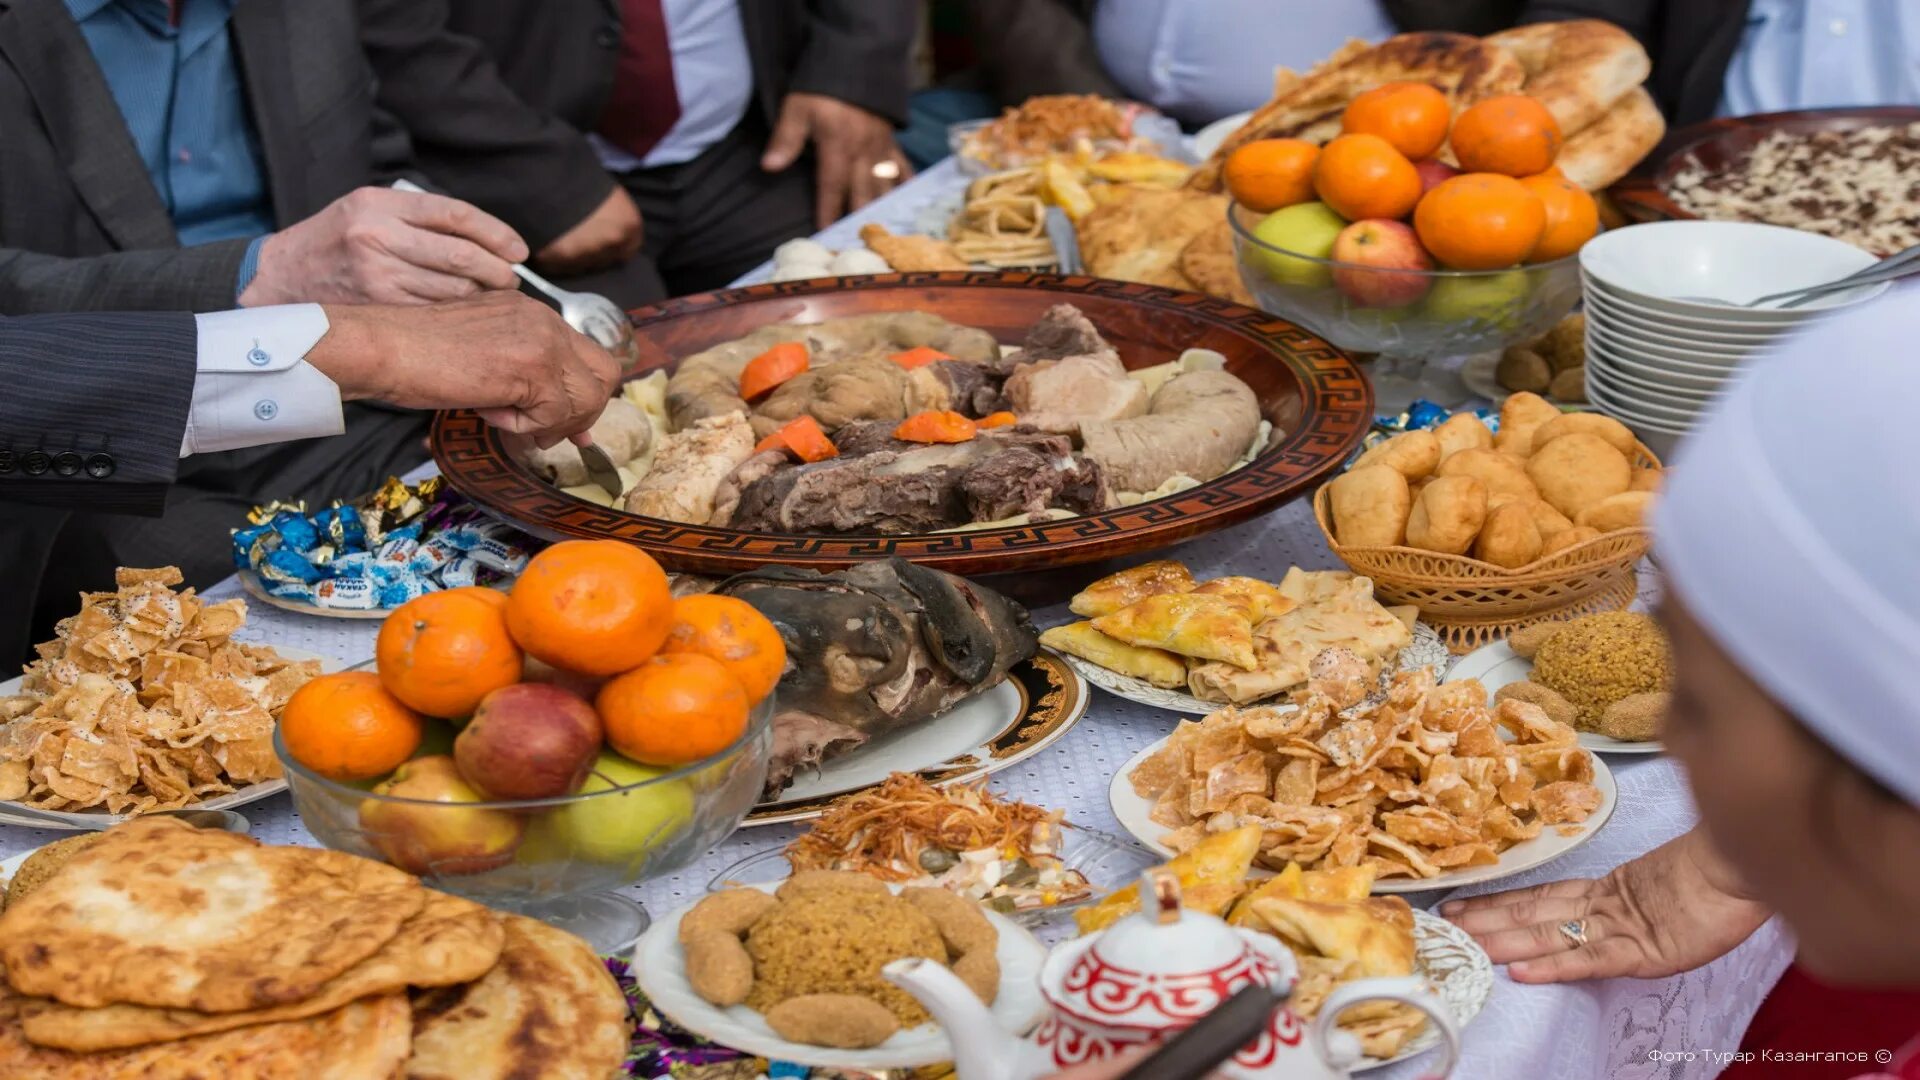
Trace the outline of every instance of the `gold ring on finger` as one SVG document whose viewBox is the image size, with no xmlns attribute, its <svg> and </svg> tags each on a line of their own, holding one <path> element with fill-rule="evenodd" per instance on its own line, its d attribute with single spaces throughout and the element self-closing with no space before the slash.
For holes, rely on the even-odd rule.
<svg viewBox="0 0 1920 1080">
<path fill-rule="evenodd" d="M 882 160 L 872 165 L 870 170 L 871 174 L 875 179 L 890 183 L 896 181 L 900 178 L 901 170 L 897 162 L 890 160 Z"/>
<path fill-rule="evenodd" d="M 1589 942 L 1587 921 L 1583 919 L 1575 919 L 1566 921 L 1558 925 L 1557 929 L 1561 936 L 1569 943 L 1570 947 L 1577 948 L 1586 946 Z"/>
</svg>

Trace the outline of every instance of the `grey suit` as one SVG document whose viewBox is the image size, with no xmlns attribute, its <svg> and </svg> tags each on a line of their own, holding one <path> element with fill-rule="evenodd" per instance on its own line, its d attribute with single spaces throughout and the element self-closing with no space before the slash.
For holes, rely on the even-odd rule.
<svg viewBox="0 0 1920 1080">
<path fill-rule="evenodd" d="M 0 314 L 77 310 L 215 311 L 231 308 L 244 239 L 182 249 L 103 75 L 61 0 L 0 0 Z M 174 483 L 139 507 L 87 494 L 86 511 L 0 501 L 0 665 L 9 662 L 73 608 L 77 591 L 110 587 L 115 565 L 179 565 L 190 584 L 204 587 L 230 572 L 227 530 L 242 521 L 247 507 L 276 497 L 324 501 L 355 496 L 424 460 L 424 416 L 348 406 L 346 436 L 199 456 L 182 463 Z M 359 45 L 357 13 L 347 0 L 242 0 L 234 6 L 230 30 L 262 154 L 274 220 L 279 228 L 304 219 L 357 186 L 378 182 L 406 157 L 406 139 L 375 113 L 373 76 Z M 142 365 L 109 352 L 84 365 L 35 344 L 0 359 L 67 381 L 73 393 L 99 398 L 146 383 Z M 28 430 L 22 416 L 0 410 L 0 452 L 90 453 L 83 428 Z M 144 441 L 116 420 L 115 447 Z M 158 522 L 116 516 L 129 509 L 155 513 L 166 510 Z M 10 382 L 3 397 L 35 392 Z"/>
</svg>

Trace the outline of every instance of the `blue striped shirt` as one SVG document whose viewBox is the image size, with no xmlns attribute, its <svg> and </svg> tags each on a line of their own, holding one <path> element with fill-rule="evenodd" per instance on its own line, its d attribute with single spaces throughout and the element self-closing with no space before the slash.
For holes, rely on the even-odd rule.
<svg viewBox="0 0 1920 1080">
<path fill-rule="evenodd" d="M 261 237 L 274 228 L 262 154 L 254 132 L 227 27 L 234 0 L 179 0 L 177 21 L 168 0 L 65 0 L 108 84 L 150 178 L 170 216 L 183 247 L 241 237 Z M 251 279 L 259 244 L 251 247 L 235 294 Z"/>
</svg>

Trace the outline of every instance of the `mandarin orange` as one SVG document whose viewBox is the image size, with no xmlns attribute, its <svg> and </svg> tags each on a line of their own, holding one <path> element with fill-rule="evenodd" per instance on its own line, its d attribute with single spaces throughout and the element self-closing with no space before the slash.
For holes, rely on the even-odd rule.
<svg viewBox="0 0 1920 1080">
<path fill-rule="evenodd" d="M 1383 138 L 1368 133 L 1337 136 L 1323 148 L 1314 169 L 1314 187 L 1321 200 L 1347 221 L 1370 219 L 1398 219 L 1412 211 L 1421 198 L 1422 185 L 1416 169 L 1410 161 Z"/>
<path fill-rule="evenodd" d="M 688 653 L 704 655 L 725 665 L 740 681 L 751 703 L 756 704 L 775 688 L 785 669 L 787 656 L 784 641 L 774 624 L 747 602 L 736 597 L 710 594 L 695 594 L 675 600 L 672 607 L 672 624 L 660 654 L 665 655 Z"/>
<path fill-rule="evenodd" d="M 1550 112 L 1534 98 L 1519 94 L 1491 97 L 1465 109 L 1454 121 L 1450 141 L 1461 168 L 1467 172 L 1492 172 L 1514 177 L 1534 175 L 1552 167 L 1562 145 L 1562 134 Z"/>
<path fill-rule="evenodd" d="M 508 631 L 504 610 L 494 590 L 469 586 L 425 594 L 398 607 L 383 621 L 375 648 L 380 681 L 404 705 L 430 716 L 453 718 L 468 716 L 480 699 L 493 690 L 520 680 L 523 654 Z"/>
<path fill-rule="evenodd" d="M 1234 200 L 1252 210 L 1263 213 L 1312 200 L 1314 196 L 1314 167 L 1320 153 L 1319 147 L 1299 139 L 1260 139 L 1243 145 L 1230 154 L 1223 168 L 1223 181 Z"/>
<path fill-rule="evenodd" d="M 1539 196 L 1513 177 L 1489 173 L 1468 173 L 1445 181 L 1425 194 L 1414 213 L 1414 226 L 1421 242 L 1442 266 L 1456 270 L 1492 270 L 1513 266 L 1526 258 L 1540 240 L 1546 225 L 1545 208 Z"/>
<path fill-rule="evenodd" d="M 1575 253 L 1599 231 L 1599 214 L 1597 204 L 1590 194 L 1555 171 L 1521 179 L 1521 184 L 1541 199 L 1546 214 L 1546 224 L 1540 240 L 1526 258 L 1527 262 L 1536 263 L 1552 261 Z"/>
<path fill-rule="evenodd" d="M 554 544 L 534 557 L 513 586 L 506 609 L 506 622 L 516 641 L 530 654 L 554 667 L 589 675 L 609 676 L 637 667 L 657 652 L 669 631 L 672 600 L 668 578 L 651 556 L 637 547 L 615 540 L 572 540 Z"/>
<path fill-rule="evenodd" d="M 279 722 L 279 734 L 288 753 L 299 763 L 329 779 L 346 783 L 384 776 L 410 758 L 421 745 L 426 721 L 383 687 L 379 674 L 369 671 L 347 671 L 318 676 L 301 687 L 287 702 Z"/>
<path fill-rule="evenodd" d="M 1450 105 L 1445 94 L 1428 84 L 1401 81 L 1387 83 L 1359 95 L 1350 102 L 1342 116 L 1342 132 L 1349 134 L 1369 134 L 1381 137 L 1409 159 L 1416 160 L 1427 158 L 1437 151 L 1446 139 L 1451 115 Z"/>
<path fill-rule="evenodd" d="M 594 703 L 604 725 L 608 744 L 619 753 L 642 764 L 671 767 L 687 764 L 718 754 L 738 739 L 745 730 L 750 709 L 747 692 L 723 663 L 695 652 L 656 655 L 638 667 L 610 680 L 600 691 Z"/>
</svg>

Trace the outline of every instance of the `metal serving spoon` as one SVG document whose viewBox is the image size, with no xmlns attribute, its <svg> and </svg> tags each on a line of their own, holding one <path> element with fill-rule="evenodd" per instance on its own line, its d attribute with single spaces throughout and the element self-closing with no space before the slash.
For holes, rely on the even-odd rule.
<svg viewBox="0 0 1920 1080">
<path fill-rule="evenodd" d="M 616 304 L 603 295 L 561 289 L 523 264 L 515 263 L 510 267 L 518 277 L 556 302 L 560 314 L 567 324 L 597 343 L 621 362 L 623 368 L 629 368 L 638 360 L 638 350 L 627 314 Z M 576 444 L 590 479 L 615 500 L 620 497 L 623 485 L 617 469 L 607 453 L 588 437 L 583 437 Z M 416 193 L 428 193 L 425 188 L 402 178 L 393 182 L 392 189 Z"/>
<path fill-rule="evenodd" d="M 1757 308 L 1769 302 L 1793 298 L 1778 306 L 1780 310 L 1795 308 L 1821 296 L 1857 287 L 1895 280 L 1920 272 L 1920 266 L 1912 266 L 1920 257 L 1920 245 L 1915 245 L 1846 276 L 1833 281 L 1767 295 L 1739 303 L 1713 297 L 1695 296 L 1680 297 L 1681 300 L 1738 308 Z"/>
<path fill-rule="evenodd" d="M 0 803 L 0 813 L 11 818 L 42 820 L 50 827 L 73 831 L 103 831 L 132 818 L 120 818 L 108 815 L 98 815 L 99 821 L 90 820 L 94 815 L 70 815 L 56 813 L 18 803 Z M 250 821 L 238 812 L 227 810 L 181 809 L 136 816 L 162 816 L 179 818 L 198 828 L 213 828 L 243 834 L 250 831 Z"/>
</svg>

